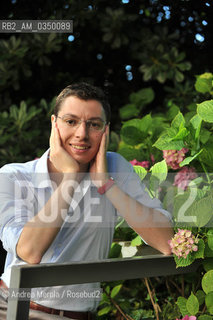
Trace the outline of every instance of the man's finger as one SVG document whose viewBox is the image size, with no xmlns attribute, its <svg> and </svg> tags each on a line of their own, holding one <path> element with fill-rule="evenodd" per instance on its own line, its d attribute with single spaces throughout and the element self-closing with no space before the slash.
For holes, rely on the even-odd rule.
<svg viewBox="0 0 213 320">
<path fill-rule="evenodd" d="M 106 138 L 106 152 L 109 144 L 109 125 L 107 125 L 105 130 Z"/>
<path fill-rule="evenodd" d="M 57 145 L 58 146 L 62 147 L 61 146 L 61 139 L 58 127 L 56 121 L 54 124 L 54 128 L 55 142 Z"/>
<path fill-rule="evenodd" d="M 52 125 L 50 137 L 49 141 L 50 145 L 50 149 L 53 150 L 54 148 L 54 130 L 55 132 L 54 128 L 54 124 L 52 121 Z"/>
</svg>

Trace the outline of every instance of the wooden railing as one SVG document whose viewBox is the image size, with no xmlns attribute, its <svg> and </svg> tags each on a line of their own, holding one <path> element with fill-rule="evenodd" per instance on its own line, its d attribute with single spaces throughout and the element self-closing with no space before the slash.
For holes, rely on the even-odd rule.
<svg viewBox="0 0 213 320">
<path fill-rule="evenodd" d="M 30 293 L 31 288 L 76 284 L 96 282 L 110 281 L 158 276 L 163 276 L 193 272 L 197 269 L 199 262 L 195 263 L 188 267 L 180 268 L 176 268 L 174 260 L 172 256 L 165 256 L 161 254 L 155 254 L 153 255 L 147 255 L 138 257 L 117 259 L 108 259 L 100 261 L 88 262 L 77 262 L 58 264 L 48 264 L 13 266 L 11 276 L 10 287 L 18 292 L 22 288 L 28 288 Z M 7 320 L 28 320 L 30 298 L 23 301 L 18 294 L 16 298 L 9 298 L 8 305 Z"/>
</svg>

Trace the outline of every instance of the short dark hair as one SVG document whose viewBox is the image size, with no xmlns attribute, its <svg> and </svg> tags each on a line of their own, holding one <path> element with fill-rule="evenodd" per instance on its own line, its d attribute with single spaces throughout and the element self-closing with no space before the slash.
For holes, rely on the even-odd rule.
<svg viewBox="0 0 213 320">
<path fill-rule="evenodd" d="M 69 85 L 63 89 L 57 97 L 55 106 L 54 111 L 54 115 L 57 116 L 60 109 L 61 105 L 67 97 L 72 96 L 74 96 L 78 98 L 86 101 L 89 100 L 95 100 L 100 102 L 105 112 L 106 118 L 107 123 L 109 123 L 111 115 L 110 105 L 102 89 L 85 82 L 80 82 L 82 83 L 77 83 Z"/>
</svg>

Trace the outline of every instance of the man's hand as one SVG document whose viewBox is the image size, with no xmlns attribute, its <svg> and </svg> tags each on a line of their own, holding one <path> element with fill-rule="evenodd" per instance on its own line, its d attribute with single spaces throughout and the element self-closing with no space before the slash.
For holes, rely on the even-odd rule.
<svg viewBox="0 0 213 320">
<path fill-rule="evenodd" d="M 99 149 L 97 153 L 95 158 L 91 161 L 90 166 L 90 175 L 93 182 L 97 187 L 99 187 L 103 185 L 108 181 L 109 177 L 107 168 L 107 164 L 106 153 L 108 145 L 109 137 L 109 126 L 107 125 L 103 134 Z"/>
<path fill-rule="evenodd" d="M 64 148 L 61 141 L 60 134 L 59 130 L 55 121 L 52 121 L 52 128 L 50 138 L 50 160 L 53 165 L 58 172 L 67 173 L 75 173 L 80 171 L 80 167 L 77 161 L 72 158 L 71 156 Z"/>
</svg>

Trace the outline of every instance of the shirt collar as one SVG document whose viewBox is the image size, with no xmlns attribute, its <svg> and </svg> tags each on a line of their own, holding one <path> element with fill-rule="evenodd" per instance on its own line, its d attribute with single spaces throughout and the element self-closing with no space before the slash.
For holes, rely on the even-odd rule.
<svg viewBox="0 0 213 320">
<path fill-rule="evenodd" d="M 48 187 L 52 188 L 52 186 L 48 170 L 47 161 L 48 161 L 49 151 L 51 149 L 49 149 L 41 156 L 42 157 L 38 159 L 36 164 L 35 167 L 34 176 L 33 174 L 32 181 L 33 185 L 37 188 L 44 188 Z"/>
</svg>

